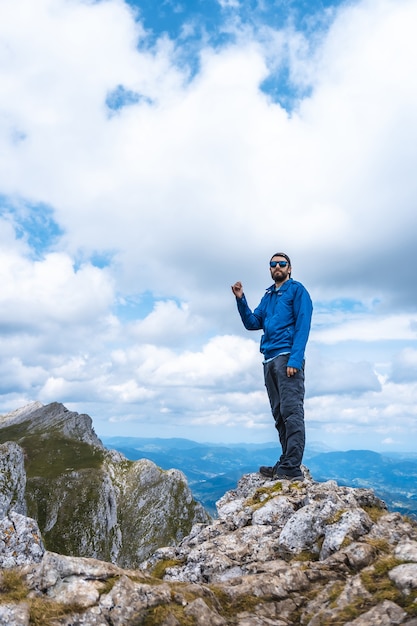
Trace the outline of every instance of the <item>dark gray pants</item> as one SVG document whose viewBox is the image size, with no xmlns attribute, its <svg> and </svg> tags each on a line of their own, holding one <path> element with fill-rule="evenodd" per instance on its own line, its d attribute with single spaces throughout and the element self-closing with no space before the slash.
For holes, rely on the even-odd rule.
<svg viewBox="0 0 417 626">
<path fill-rule="evenodd" d="M 275 468 L 290 476 L 300 475 L 300 466 L 302 462 L 305 444 L 304 399 L 304 367 L 293 376 L 288 377 L 286 372 L 289 355 L 281 355 L 264 364 L 264 377 L 272 412 L 282 449 L 282 454 Z"/>
</svg>

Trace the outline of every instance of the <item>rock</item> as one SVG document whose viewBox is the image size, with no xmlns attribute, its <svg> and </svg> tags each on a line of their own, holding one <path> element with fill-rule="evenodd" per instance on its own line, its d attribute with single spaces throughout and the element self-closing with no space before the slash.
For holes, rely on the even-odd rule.
<svg viewBox="0 0 417 626">
<path fill-rule="evenodd" d="M 0 429 L 4 430 L 19 426 L 17 436 L 40 433 L 44 434 L 52 430 L 66 438 L 80 441 L 92 446 L 104 449 L 104 446 L 93 430 L 91 417 L 85 414 L 80 414 L 70 411 L 60 403 L 52 403 L 45 406 L 39 402 L 35 402 L 28 405 L 6 415 L 0 416 Z M 24 425 L 24 431 L 21 429 Z"/>
<path fill-rule="evenodd" d="M 417 563 L 417 541 L 412 541 L 406 540 L 404 541 L 400 541 L 394 550 L 394 555 L 398 558 L 403 560 Z"/>
<path fill-rule="evenodd" d="M 389 577 L 401 591 L 405 594 L 409 594 L 412 589 L 417 589 L 417 563 L 406 563 L 393 568 L 388 574 Z"/>
<path fill-rule="evenodd" d="M 0 445 L 0 520 L 12 510 L 24 515 L 26 514 L 26 504 L 24 499 L 26 483 L 26 475 L 24 467 L 24 454 L 22 449 L 15 442 L 7 442 Z"/>
<path fill-rule="evenodd" d="M 198 598 L 191 602 L 184 610 L 185 615 L 189 615 L 195 618 L 196 622 L 199 626 L 227 626 L 226 620 L 219 615 L 214 611 L 209 608 L 202 598 Z"/>
<path fill-rule="evenodd" d="M 45 550 L 39 528 L 35 520 L 26 517 L 12 511 L 7 516 L 0 520 L 0 567 L 6 569 L 12 568 L 33 563 L 39 563 L 42 559 Z"/>
<path fill-rule="evenodd" d="M 17 604 L 0 604 L 0 626 L 29 626 L 30 622 L 29 605 L 26 603 L 21 603 Z"/>
</svg>

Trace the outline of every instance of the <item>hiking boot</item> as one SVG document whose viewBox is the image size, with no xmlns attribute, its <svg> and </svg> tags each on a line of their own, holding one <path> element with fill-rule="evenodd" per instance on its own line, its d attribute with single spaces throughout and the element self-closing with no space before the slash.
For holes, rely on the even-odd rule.
<svg viewBox="0 0 417 626">
<path fill-rule="evenodd" d="M 286 474 L 276 466 L 262 466 L 259 468 L 259 472 L 262 476 L 271 480 L 277 480 L 300 481 L 304 481 L 304 476 L 301 472 L 298 475 L 292 476 Z"/>
<path fill-rule="evenodd" d="M 279 471 L 277 471 L 277 472 L 273 474 L 273 480 L 287 480 L 293 482 L 297 481 L 301 482 L 304 481 L 304 475 L 302 474 L 294 476 L 290 476 L 283 473 Z"/>
<path fill-rule="evenodd" d="M 259 473 L 263 476 L 267 478 L 273 479 L 275 470 L 275 466 L 261 466 L 259 469 Z"/>
</svg>

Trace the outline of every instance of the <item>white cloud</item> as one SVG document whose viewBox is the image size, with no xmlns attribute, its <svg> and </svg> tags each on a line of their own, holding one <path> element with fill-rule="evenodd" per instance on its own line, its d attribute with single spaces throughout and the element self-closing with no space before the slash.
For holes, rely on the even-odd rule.
<svg viewBox="0 0 417 626">
<path fill-rule="evenodd" d="M 229 8 L 236 9 L 240 7 L 240 3 L 239 0 L 217 0 L 222 9 L 227 9 Z"/>
<path fill-rule="evenodd" d="M 416 325 L 417 319 L 417 315 L 409 314 L 388 315 L 383 317 L 374 315 L 343 314 L 343 319 L 339 321 L 335 315 L 326 328 L 317 328 L 313 330 L 312 335 L 315 341 L 322 343 L 334 343 L 344 341 L 350 341 L 359 340 L 365 342 L 392 340 L 402 340 L 415 341 L 417 338 L 417 330 Z"/>
<path fill-rule="evenodd" d="M 154 310 L 145 318 L 132 323 L 131 328 L 131 333 L 134 340 L 146 343 L 155 343 L 168 346 L 172 345 L 181 344 L 187 339 L 191 340 L 204 330 L 205 322 L 200 316 L 191 315 L 189 307 L 186 303 L 177 304 L 169 300 L 155 303 Z"/>
<path fill-rule="evenodd" d="M 413 382 L 417 381 L 417 349 L 415 348 L 409 347 L 402 350 L 394 356 L 392 363 L 392 371 L 390 379 L 394 382 L 399 383 Z"/>
<path fill-rule="evenodd" d="M 307 284 L 316 302 L 349 298 L 363 304 L 364 312 L 317 309 L 311 340 L 318 351 L 307 364 L 310 421 L 319 424 L 322 437 L 343 440 L 343 429 L 366 434 L 375 444 L 392 439 L 406 444 L 416 398 L 415 382 L 416 299 L 414 285 L 416 212 L 417 88 L 415 80 L 417 45 L 413 30 L 417 15 L 414 0 L 366 0 L 335 9 L 333 25 L 312 43 L 293 30 L 255 32 L 245 28 L 234 44 L 213 49 L 202 43 L 200 65 L 194 75 L 185 64 L 181 44 L 162 36 L 154 45 L 125 2 L 3 0 L 0 9 L 0 37 L 4 43 L 0 57 L 0 194 L 32 206 L 47 204 L 64 233 L 51 249 L 33 259 L 29 238 L 16 240 L 7 212 L 0 224 L 0 317 L 4 361 L 10 367 L 2 406 L 27 399 L 60 400 L 74 403 L 84 413 L 89 402 L 105 427 L 108 420 L 184 429 L 182 435 L 203 434 L 206 423 L 211 438 L 218 424 L 236 436 L 274 436 L 264 389 L 257 334 L 247 334 L 240 325 L 229 285 L 241 278 L 252 306 L 256 305 L 269 281 L 267 259 L 278 248 L 286 250 L 293 259 L 294 277 Z M 289 114 L 259 88 L 271 69 L 288 64 L 291 79 L 310 91 Z M 123 303 L 149 292 L 158 302 L 146 316 L 139 306 L 125 322 Z M 137 101 L 111 112 L 105 99 L 120 86 L 137 95 Z M 93 267 L 91 255 L 109 252 L 108 268 Z M 401 432 L 383 433 L 388 415 L 390 431 L 399 423 Z M 225 8 L 239 8 L 235 0 L 221 3 Z M 348 347 L 354 340 L 356 355 Z"/>
<path fill-rule="evenodd" d="M 81 321 L 87 324 L 106 312 L 114 297 L 112 281 L 106 272 L 87 264 L 76 271 L 70 257 L 64 253 L 49 253 L 41 261 L 33 261 L 15 252 L 0 250 L 0 277 L 3 287 L 0 293 L 0 321 L 4 324 L 42 327 L 47 322 L 73 324 Z"/>
</svg>

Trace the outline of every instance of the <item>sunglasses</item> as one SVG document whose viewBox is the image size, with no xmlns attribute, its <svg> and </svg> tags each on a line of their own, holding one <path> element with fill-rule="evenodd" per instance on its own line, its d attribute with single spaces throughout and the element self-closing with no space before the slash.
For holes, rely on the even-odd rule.
<svg viewBox="0 0 417 626">
<path fill-rule="evenodd" d="M 271 268 L 275 268 L 278 265 L 283 268 L 287 266 L 288 264 L 288 262 L 286 261 L 269 261 L 271 262 L 269 264 Z"/>
</svg>

